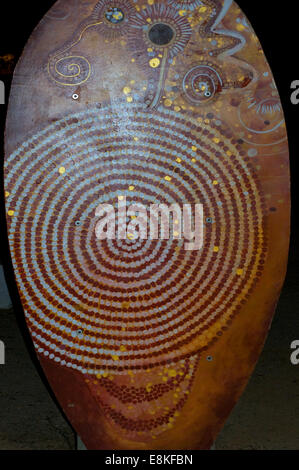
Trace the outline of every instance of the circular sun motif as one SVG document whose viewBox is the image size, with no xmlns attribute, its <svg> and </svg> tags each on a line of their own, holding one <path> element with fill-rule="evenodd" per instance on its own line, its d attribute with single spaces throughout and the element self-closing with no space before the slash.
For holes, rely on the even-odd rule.
<svg viewBox="0 0 299 470">
<path fill-rule="evenodd" d="M 169 61 L 184 50 L 190 39 L 192 34 L 192 30 L 189 23 L 186 18 L 182 16 L 173 8 L 167 5 L 160 4 L 149 6 L 137 13 L 131 18 L 130 25 L 128 32 L 128 44 L 137 60 L 143 65 L 148 64 L 154 59 L 158 59 L 158 56 L 166 53 Z"/>
<path fill-rule="evenodd" d="M 114 39 L 118 37 L 126 34 L 131 17 L 135 13 L 135 9 L 130 0 L 119 0 L 116 2 L 113 0 L 100 0 L 95 7 L 91 18 L 95 21 L 99 22 L 102 20 L 101 24 L 98 25 L 98 31 L 103 33 L 107 39 Z"/>
</svg>

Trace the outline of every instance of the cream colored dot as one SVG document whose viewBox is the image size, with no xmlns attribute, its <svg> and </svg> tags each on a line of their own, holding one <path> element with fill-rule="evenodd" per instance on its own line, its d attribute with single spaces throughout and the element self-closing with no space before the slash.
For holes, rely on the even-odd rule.
<svg viewBox="0 0 299 470">
<path fill-rule="evenodd" d="M 124 201 L 124 196 L 118 196 L 118 200 L 122 201 L 123 199 Z"/>
<path fill-rule="evenodd" d="M 128 98 L 127 96 L 127 102 L 131 103 L 133 100 L 133 98 L 129 96 Z"/>
<path fill-rule="evenodd" d="M 172 100 L 168 99 L 167 98 L 164 102 L 164 104 L 166 107 L 170 107 L 172 104 Z"/>
<path fill-rule="evenodd" d="M 62 176 L 66 171 L 65 167 L 61 167 L 59 168 L 59 172 Z"/>
<path fill-rule="evenodd" d="M 123 92 L 126 96 L 127 95 L 131 92 L 131 88 L 126 86 L 126 87 L 123 88 Z"/>
<path fill-rule="evenodd" d="M 136 188 L 132 185 L 130 187 L 129 185 L 129 190 L 132 191 Z"/>
</svg>

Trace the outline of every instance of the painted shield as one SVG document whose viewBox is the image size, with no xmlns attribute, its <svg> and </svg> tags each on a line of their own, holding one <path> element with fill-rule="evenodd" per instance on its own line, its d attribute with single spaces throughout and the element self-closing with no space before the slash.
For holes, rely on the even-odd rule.
<svg viewBox="0 0 299 470">
<path fill-rule="evenodd" d="M 6 132 L 5 182 L 8 234 L 15 275 L 28 326 L 38 358 L 61 405 L 88 449 L 209 449 L 247 383 L 264 344 L 285 275 L 289 235 L 289 173 L 287 136 L 280 99 L 261 45 L 246 17 L 232 0 L 165 1 L 115 0 L 61 0 L 54 5 L 33 33 L 16 68 L 10 98 Z M 152 236 L 149 207 L 169 209 L 169 237 Z M 194 232 L 187 238 L 188 222 Z M 162 215 L 156 212 L 156 221 L 162 223 Z"/>
</svg>

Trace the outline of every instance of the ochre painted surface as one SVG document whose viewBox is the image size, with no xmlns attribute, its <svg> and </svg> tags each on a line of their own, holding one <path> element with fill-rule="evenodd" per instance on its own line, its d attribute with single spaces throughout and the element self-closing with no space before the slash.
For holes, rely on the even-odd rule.
<svg viewBox="0 0 299 470">
<path fill-rule="evenodd" d="M 268 64 L 254 31 L 236 4 L 226 0 L 178 1 L 88 0 L 61 0 L 50 10 L 33 33 L 16 68 L 9 105 L 6 132 L 5 188 L 9 239 L 16 279 L 32 339 L 49 382 L 79 435 L 89 449 L 208 449 L 243 391 L 264 344 L 285 275 L 289 232 L 289 177 L 287 136 L 279 96 Z M 185 251 L 183 240 L 98 240 L 95 235 L 96 209 L 101 202 L 114 204 L 124 196 L 129 203 L 204 204 L 204 238 L 202 250 Z"/>
</svg>

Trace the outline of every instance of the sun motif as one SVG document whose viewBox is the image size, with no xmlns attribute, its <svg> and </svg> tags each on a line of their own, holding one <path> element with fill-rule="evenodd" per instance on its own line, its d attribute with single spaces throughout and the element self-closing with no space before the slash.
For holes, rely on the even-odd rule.
<svg viewBox="0 0 299 470">
<path fill-rule="evenodd" d="M 136 13 L 131 19 L 128 31 L 128 45 L 132 51 L 137 61 L 142 65 L 149 65 L 154 68 L 158 66 L 162 57 L 167 55 L 168 60 L 171 61 L 175 56 L 183 51 L 191 38 L 192 30 L 186 18 L 180 15 L 176 9 L 164 4 L 156 4 L 158 5 L 149 6 L 141 11 Z"/>
<path fill-rule="evenodd" d="M 92 14 L 92 20 L 97 22 L 102 21 L 98 27 L 98 31 L 104 34 L 107 39 L 114 39 L 127 33 L 130 20 L 135 11 L 134 7 L 130 0 L 119 0 L 116 2 L 113 0 L 100 0 L 96 5 Z"/>
</svg>

